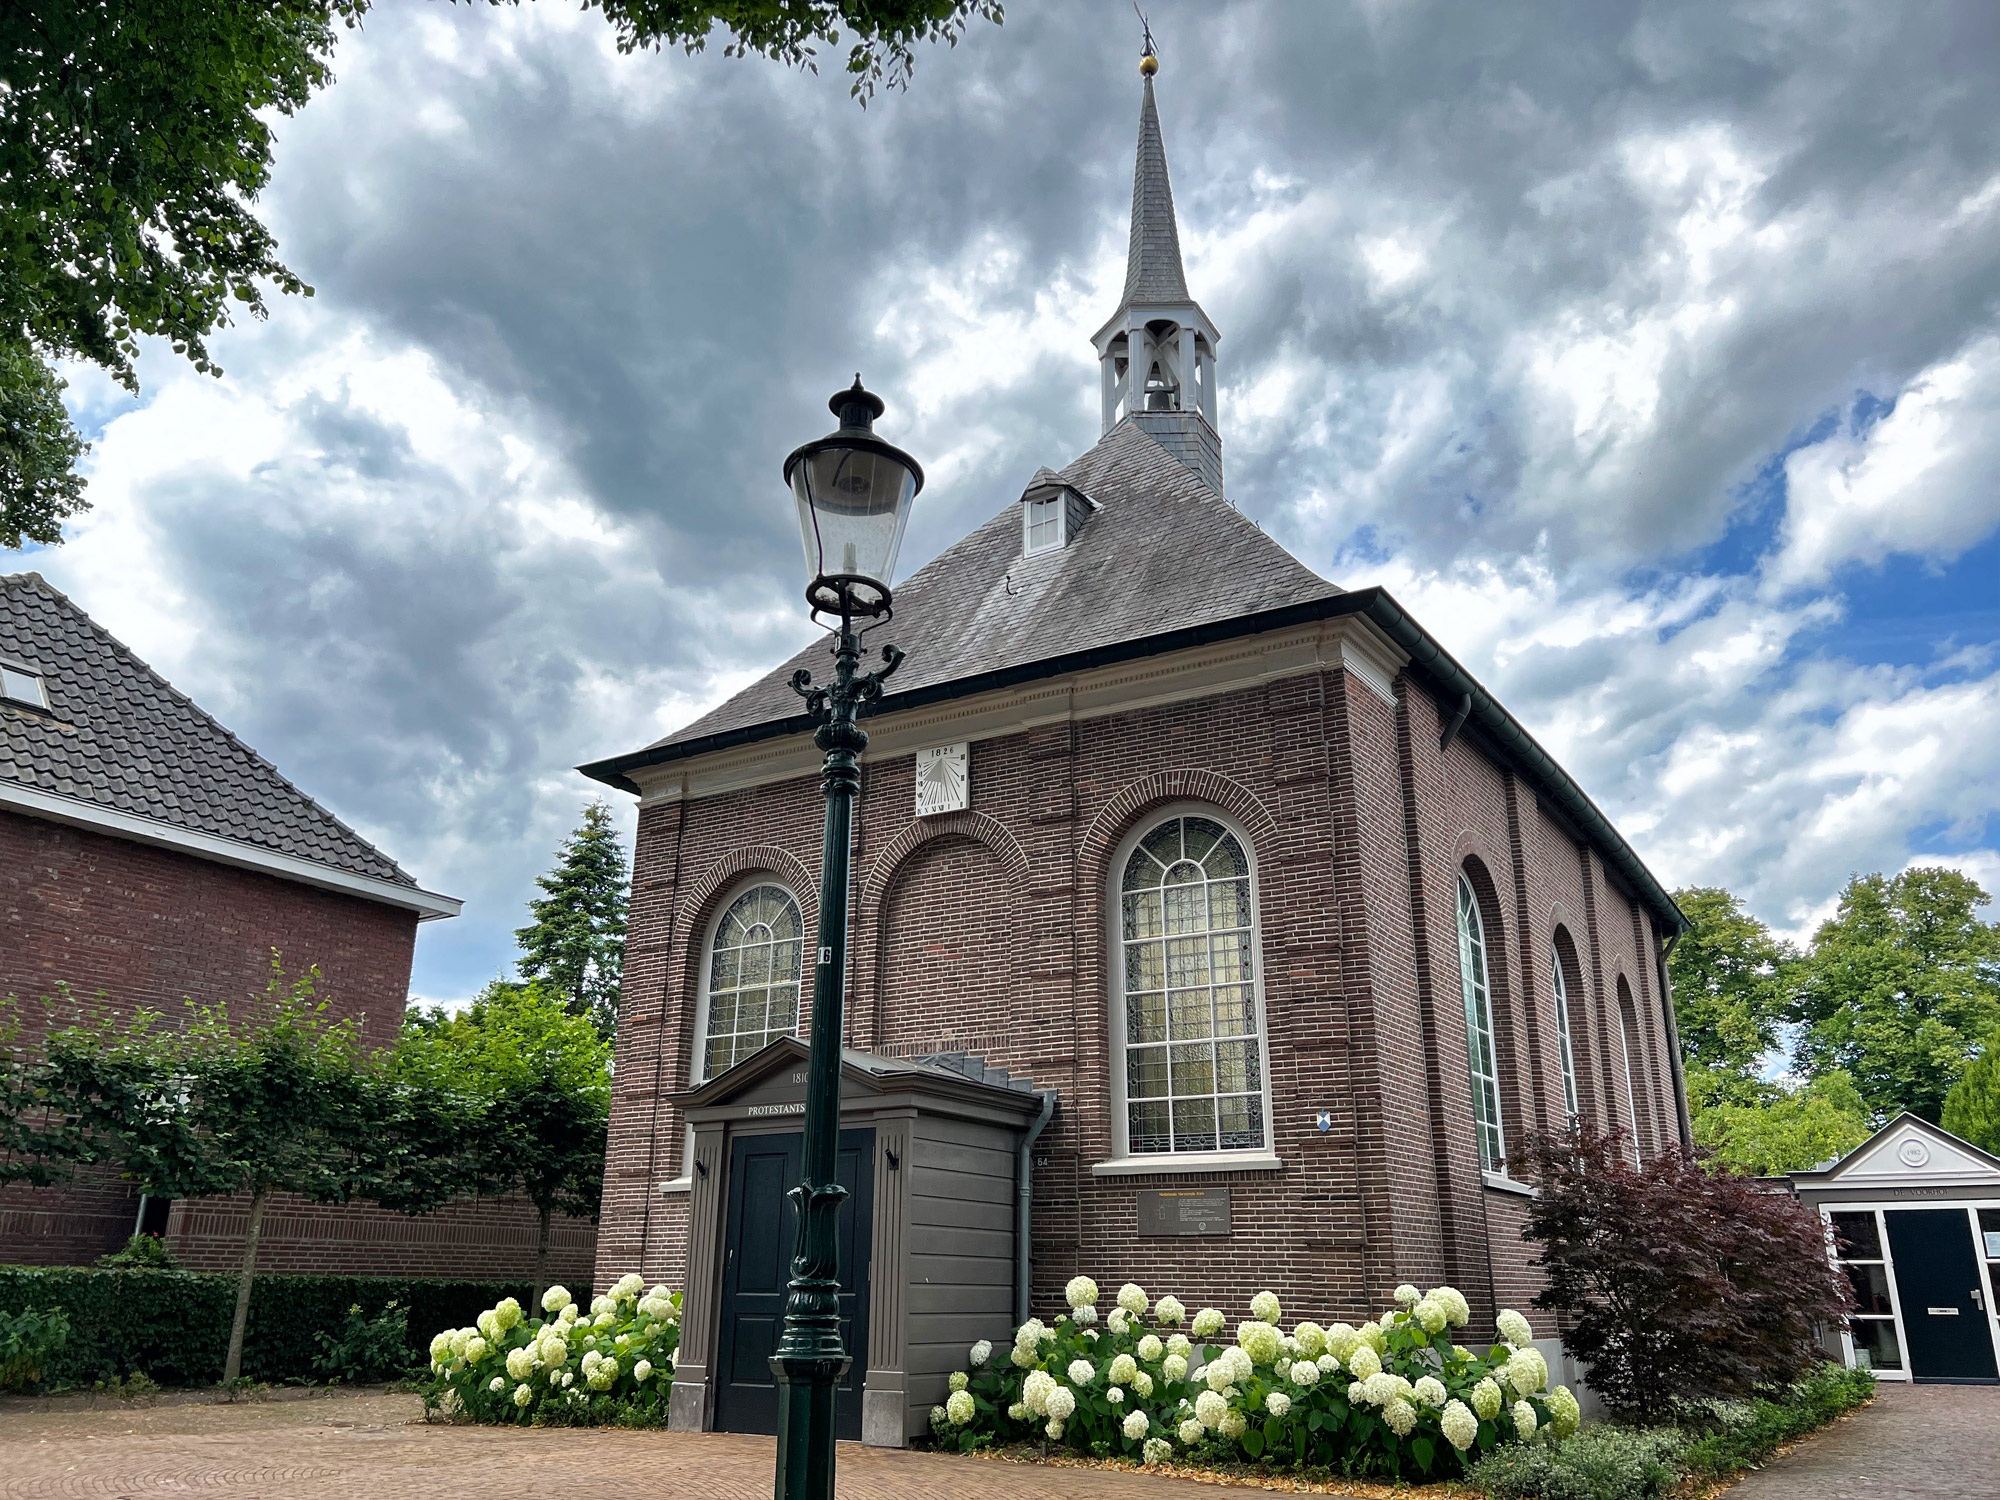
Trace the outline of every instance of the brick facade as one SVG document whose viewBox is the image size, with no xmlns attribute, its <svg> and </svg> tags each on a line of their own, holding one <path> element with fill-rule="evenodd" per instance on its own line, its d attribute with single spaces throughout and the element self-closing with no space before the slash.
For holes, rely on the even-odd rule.
<svg viewBox="0 0 2000 1500">
<path fill-rule="evenodd" d="M 1651 917 L 1497 753 L 1466 731 L 1440 750 L 1446 716 L 1408 673 L 1395 679 L 1392 701 L 1348 669 L 1320 667 L 1220 692 L 973 739 L 971 811 L 913 820 L 913 759 L 902 753 L 868 761 L 856 823 L 848 1044 L 883 1054 L 966 1051 L 1061 1094 L 1055 1118 L 1035 1149 L 1033 1287 L 1038 1312 L 1059 1306 L 1062 1283 L 1078 1272 L 1233 1309 L 1266 1285 L 1303 1313 L 1349 1318 L 1378 1306 L 1398 1281 L 1454 1282 L 1483 1310 L 1524 1303 L 1536 1288 L 1519 1232 L 1524 1198 L 1482 1181 L 1472 1123 L 1455 907 L 1458 872 L 1469 872 L 1485 919 L 1507 1138 L 1562 1122 L 1563 1096 L 1549 965 L 1564 952 L 1581 1110 L 1596 1125 L 1626 1120 L 1618 986 L 1631 993 L 1642 1144 L 1653 1150 L 1679 1136 Z M 1112 866 L 1121 840 L 1176 807 L 1213 809 L 1242 831 L 1255 862 L 1274 1145 L 1282 1170 L 1113 1178 L 1090 1170 L 1114 1155 L 1110 945 Z M 816 778 L 802 776 L 736 790 L 641 802 L 597 1280 L 632 1270 L 677 1283 L 687 1265 L 685 1197 L 659 1187 L 680 1174 L 684 1125 L 665 1096 L 689 1085 L 702 953 L 721 904 L 748 879 L 765 875 L 789 887 L 814 925 L 822 808 Z M 1229 1186 L 1235 1231 L 1226 1242 L 1135 1237 L 1137 1192 L 1181 1185 Z"/>
</svg>

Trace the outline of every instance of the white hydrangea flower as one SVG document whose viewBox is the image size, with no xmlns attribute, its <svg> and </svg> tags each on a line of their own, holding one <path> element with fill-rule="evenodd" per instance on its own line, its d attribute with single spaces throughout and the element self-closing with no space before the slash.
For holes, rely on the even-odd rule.
<svg viewBox="0 0 2000 1500">
<path fill-rule="evenodd" d="M 1367 1403 L 1379 1407 L 1384 1406 L 1401 1395 L 1396 1375 L 1380 1370 L 1362 1381 Z"/>
<path fill-rule="evenodd" d="M 554 1314 L 560 1313 L 563 1309 L 571 1305 L 573 1300 L 568 1290 L 560 1285 L 551 1285 L 545 1292 L 542 1298 L 542 1305 L 545 1311 Z"/>
<path fill-rule="evenodd" d="M 1162 1437 L 1151 1437 L 1146 1440 L 1142 1449 L 1142 1462 L 1148 1466 L 1166 1463 L 1172 1454 L 1172 1441 Z"/>
<path fill-rule="evenodd" d="M 1168 1354 L 1162 1364 L 1162 1373 L 1168 1381 L 1179 1382 L 1187 1377 L 1187 1358 L 1180 1354 Z"/>
<path fill-rule="evenodd" d="M 1309 1390 L 1319 1382 L 1322 1372 L 1318 1364 L 1312 1361 L 1302 1359 L 1293 1363 L 1289 1372 L 1289 1377 L 1296 1385 Z"/>
<path fill-rule="evenodd" d="M 1107 1401 L 1113 1405 L 1122 1405 L 1125 1398 L 1125 1393 L 1123 1389 L 1114 1385 L 1108 1388 L 1106 1394 Z"/>
<path fill-rule="evenodd" d="M 1130 1384 L 1137 1371 L 1137 1365 L 1132 1355 L 1122 1353 L 1115 1356 L 1109 1367 L 1108 1378 L 1113 1382 L 1119 1384 Z"/>
<path fill-rule="evenodd" d="M 1185 1360 L 1191 1355 L 1193 1345 L 1187 1334 L 1175 1333 L 1170 1336 L 1166 1343 L 1167 1354 L 1178 1356 Z"/>
<path fill-rule="evenodd" d="M 608 1310 L 597 1314 L 590 1320 L 593 1326 L 600 1328 L 607 1328 L 613 1326 L 617 1320 L 616 1311 Z"/>
<path fill-rule="evenodd" d="M 1359 1342 L 1375 1352 L 1378 1357 L 1387 1349 L 1386 1333 L 1383 1326 L 1372 1321 L 1363 1324 L 1357 1331 Z"/>
<path fill-rule="evenodd" d="M 1442 1411 L 1440 1422 L 1442 1433 L 1456 1450 L 1465 1452 L 1477 1438 L 1479 1419 L 1461 1400 L 1450 1400 Z"/>
<path fill-rule="evenodd" d="M 1138 1285 L 1128 1282 L 1121 1287 L 1116 1298 L 1119 1307 L 1134 1316 L 1143 1317 L 1149 1309 L 1150 1303 L 1146 1293 Z"/>
<path fill-rule="evenodd" d="M 1136 1346 L 1138 1357 L 1150 1363 L 1161 1359 L 1164 1347 L 1161 1340 L 1154 1334 L 1148 1333 L 1141 1338 Z"/>
<path fill-rule="evenodd" d="M 592 1374 L 603 1360 L 603 1356 L 594 1350 L 590 1350 L 583 1355 L 580 1361 L 580 1368 L 587 1377 Z"/>
<path fill-rule="evenodd" d="M 948 1388 L 950 1392 L 955 1393 L 965 1390 L 969 1383 L 969 1377 L 967 1373 L 962 1371 L 954 1371 L 948 1378 Z"/>
<path fill-rule="evenodd" d="M 1094 1305 L 1098 1297 L 1098 1286 L 1091 1278 L 1079 1275 L 1068 1282 L 1065 1289 L 1066 1302 L 1070 1308 L 1077 1309 Z"/>
<path fill-rule="evenodd" d="M 1350 1383 L 1347 1389 L 1347 1399 L 1350 1406 L 1360 1406 L 1366 1404 L 1366 1386 L 1361 1382 L 1357 1381 Z"/>
<path fill-rule="evenodd" d="M 1549 1393 L 1550 1427 L 1556 1438 L 1564 1438 L 1577 1430 L 1581 1417 L 1579 1401 L 1567 1386 L 1557 1386 Z"/>
<path fill-rule="evenodd" d="M 969 1353 L 970 1364 L 975 1368 L 985 1367 L 990 1358 L 993 1350 L 993 1346 L 990 1340 L 981 1339 L 971 1346 Z"/>
<path fill-rule="evenodd" d="M 1062 1419 L 1050 1418 L 1045 1425 L 1045 1435 L 1051 1440 L 1060 1440 L 1064 1434 L 1065 1423 Z"/>
<path fill-rule="evenodd" d="M 1531 1438 L 1536 1430 L 1538 1423 L 1533 1406 L 1527 1400 L 1520 1400 L 1513 1405 L 1511 1414 L 1518 1434 L 1523 1439 Z"/>
<path fill-rule="evenodd" d="M 455 1358 L 464 1358 L 470 1339 L 476 1336 L 473 1330 L 463 1328 L 452 1331 L 449 1343 L 450 1351 Z"/>
<path fill-rule="evenodd" d="M 497 1327 L 503 1334 L 519 1324 L 523 1315 L 523 1310 L 518 1300 L 510 1297 L 497 1304 L 493 1310 Z"/>
<path fill-rule="evenodd" d="M 490 1342 L 497 1342 L 502 1331 L 499 1326 L 496 1314 L 492 1308 L 478 1314 L 475 1323 L 478 1332 Z"/>
<path fill-rule="evenodd" d="M 1162 1325 L 1172 1327 L 1178 1326 L 1185 1319 L 1186 1313 L 1184 1305 L 1175 1297 L 1168 1295 L 1159 1299 L 1154 1311 L 1157 1319 Z"/>
<path fill-rule="evenodd" d="M 615 1363 L 609 1363 L 604 1366 L 600 1366 L 597 1372 L 588 1377 L 586 1382 L 589 1387 L 596 1390 L 609 1390 L 617 1379 L 618 1369 Z"/>
<path fill-rule="evenodd" d="M 1219 1332 L 1224 1325 L 1224 1316 L 1219 1310 L 1212 1308 L 1204 1308 L 1195 1314 L 1190 1330 L 1196 1338 L 1209 1338 Z"/>
<path fill-rule="evenodd" d="M 1326 1331 L 1317 1323 L 1306 1321 L 1297 1324 L 1291 1337 L 1296 1343 L 1298 1352 L 1316 1359 L 1326 1348 Z"/>
<path fill-rule="evenodd" d="M 942 1429 L 948 1419 L 943 1405 L 934 1405 L 929 1415 L 929 1424 L 934 1432 Z"/>
<path fill-rule="evenodd" d="M 1380 1357 L 1374 1349 L 1364 1344 L 1354 1349 L 1346 1359 L 1346 1363 L 1351 1374 L 1359 1380 L 1364 1381 L 1380 1372 L 1382 1368 Z"/>
<path fill-rule="evenodd" d="M 1201 1441 L 1206 1434 L 1207 1428 L 1198 1418 L 1191 1417 L 1181 1421 L 1177 1429 L 1177 1435 L 1183 1445 L 1191 1446 Z"/>
<path fill-rule="evenodd" d="M 1390 1400 L 1382 1410 L 1383 1420 L 1398 1437 L 1406 1437 L 1416 1425 L 1417 1417 L 1416 1409 L 1401 1396 Z"/>
<path fill-rule="evenodd" d="M 1132 1385 L 1142 1399 L 1150 1398 L 1154 1392 L 1154 1382 L 1151 1376 L 1143 1370 L 1135 1371 L 1132 1380 Z"/>
<path fill-rule="evenodd" d="M 565 1388 L 571 1387 L 574 1383 L 576 1377 L 574 1372 L 564 1372 L 561 1376 L 561 1385 Z"/>
<path fill-rule="evenodd" d="M 1470 1311 L 1468 1302 L 1461 1292 L 1451 1286 L 1441 1286 L 1428 1293 L 1430 1299 L 1445 1308 L 1450 1326 L 1463 1327 L 1469 1321 Z"/>
<path fill-rule="evenodd" d="M 1077 1399 L 1075 1392 L 1069 1388 L 1058 1384 L 1049 1394 L 1046 1401 L 1046 1409 L 1048 1416 L 1059 1421 L 1065 1421 L 1076 1411 Z"/>
<path fill-rule="evenodd" d="M 1016 1344 L 1010 1355 L 1011 1362 L 1018 1368 L 1026 1369 L 1035 1365 L 1040 1357 L 1037 1349 Z"/>
<path fill-rule="evenodd" d="M 1058 1386 L 1055 1377 L 1047 1372 L 1037 1369 L 1029 1372 L 1025 1378 L 1022 1390 L 1022 1399 L 1029 1412 L 1039 1416 L 1047 1416 L 1047 1396 Z"/>
<path fill-rule="evenodd" d="M 1384 1332 L 1396 1326 L 1397 1321 L 1401 1314 L 1400 1309 L 1391 1309 L 1383 1314 L 1376 1322 L 1376 1327 Z"/>
<path fill-rule="evenodd" d="M 946 1402 L 946 1410 L 947 1418 L 953 1425 L 963 1427 L 972 1421 L 976 1413 L 976 1408 L 974 1399 L 969 1391 L 961 1389 L 951 1393 Z"/>
<path fill-rule="evenodd" d="M 657 1319 L 664 1319 L 671 1313 L 671 1305 L 666 1299 L 649 1294 L 638 1302 L 638 1310 Z"/>
<path fill-rule="evenodd" d="M 1016 1422 L 1022 1422 L 1029 1414 L 1026 1404 L 1022 1402 L 1016 1402 L 1007 1407 L 1007 1414 L 1009 1419 Z"/>
<path fill-rule="evenodd" d="M 589 1311 L 593 1316 L 614 1311 L 616 1307 L 616 1300 L 608 1294 L 595 1297 L 590 1304 Z"/>
<path fill-rule="evenodd" d="M 1072 1361 L 1066 1369 L 1070 1382 L 1077 1386 L 1088 1386 L 1096 1375 L 1095 1367 L 1087 1360 L 1079 1358 Z"/>
<path fill-rule="evenodd" d="M 1340 1362 L 1345 1362 L 1361 1341 L 1353 1326 L 1345 1322 L 1337 1322 L 1326 1330 L 1326 1350 Z"/>
<path fill-rule="evenodd" d="M 1216 1430 L 1224 1437 L 1231 1439 L 1240 1439 L 1247 1429 L 1248 1423 L 1246 1414 L 1233 1409 L 1226 1412 Z"/>
<path fill-rule="evenodd" d="M 640 1358 L 633 1366 L 632 1373 L 635 1380 L 642 1383 L 648 1379 L 653 1372 L 654 1367 L 648 1359 Z"/>
<path fill-rule="evenodd" d="M 1331 1351 L 1321 1354 L 1314 1364 L 1321 1376 L 1336 1374 L 1340 1368 L 1340 1363 L 1337 1357 Z"/>
<path fill-rule="evenodd" d="M 622 1300 L 629 1300 L 637 1297 L 645 1286 L 643 1277 L 637 1273 L 626 1273 L 611 1288 L 611 1295 Z"/>
<path fill-rule="evenodd" d="M 527 1379 L 535 1367 L 535 1354 L 529 1347 L 521 1347 L 509 1351 L 506 1357 L 506 1369 L 509 1376 L 518 1381 Z"/>
<path fill-rule="evenodd" d="M 574 1302 L 564 1306 L 557 1315 L 558 1322 L 563 1325 L 573 1325 L 581 1315 L 581 1311 Z"/>
<path fill-rule="evenodd" d="M 1288 1376 L 1292 1363 L 1291 1359 L 1281 1353 L 1279 1357 L 1272 1363 L 1272 1368 L 1275 1374 L 1280 1378 Z"/>
<path fill-rule="evenodd" d="M 1513 1309 L 1506 1309 L 1501 1312 L 1496 1320 L 1496 1326 L 1504 1341 L 1517 1346 L 1527 1345 L 1533 1341 L 1532 1329 L 1526 1318 Z"/>
<path fill-rule="evenodd" d="M 1264 1401 L 1265 1410 L 1275 1417 L 1282 1418 L 1288 1414 L 1292 1405 L 1291 1397 L 1282 1391 L 1272 1391 L 1267 1394 Z"/>
<path fill-rule="evenodd" d="M 1195 1403 L 1195 1416 L 1205 1428 L 1214 1429 L 1218 1427 L 1228 1410 L 1227 1402 L 1218 1391 L 1204 1390 L 1197 1397 Z"/>
<path fill-rule="evenodd" d="M 498 1393 L 506 1387 L 507 1381 L 506 1377 L 502 1375 L 496 1375 L 488 1383 L 489 1392 Z"/>
<path fill-rule="evenodd" d="M 1426 1332 L 1432 1334 L 1442 1332 L 1447 1325 L 1448 1317 L 1445 1309 L 1431 1298 L 1420 1298 L 1410 1310 L 1412 1315 Z"/>
<path fill-rule="evenodd" d="M 1251 1300 L 1250 1307 L 1254 1318 L 1266 1323 L 1275 1323 L 1279 1321 L 1281 1314 L 1279 1301 L 1275 1294 L 1267 1290 L 1256 1294 Z"/>
<path fill-rule="evenodd" d="M 513 1394 L 513 1401 L 516 1406 L 524 1408 L 530 1404 L 533 1399 L 533 1392 L 531 1387 L 524 1383 L 517 1386 Z"/>
<path fill-rule="evenodd" d="M 1504 1402 L 1504 1395 L 1499 1385 L 1490 1378 L 1483 1378 L 1475 1385 L 1471 1394 L 1471 1403 L 1474 1410 L 1482 1420 L 1491 1420 L 1497 1416 Z"/>
<path fill-rule="evenodd" d="M 537 1348 L 538 1356 L 543 1364 L 552 1367 L 559 1367 L 566 1364 L 571 1354 L 568 1345 L 559 1337 L 551 1335 L 543 1339 Z"/>
<path fill-rule="evenodd" d="M 1134 1410 L 1125 1417 L 1121 1425 L 1125 1438 L 1130 1441 L 1143 1439 L 1151 1426 L 1147 1414 L 1140 1410 Z"/>
<path fill-rule="evenodd" d="M 1106 1319 L 1108 1329 L 1115 1335 L 1122 1336 L 1126 1335 L 1129 1329 L 1130 1316 L 1123 1308 L 1113 1308 Z"/>
<path fill-rule="evenodd" d="M 1419 1405 L 1435 1409 L 1443 1407 L 1448 1397 L 1447 1389 L 1440 1380 L 1433 1376 L 1426 1375 L 1416 1380 L 1412 1392 L 1415 1400 Z"/>
<path fill-rule="evenodd" d="M 453 1331 L 445 1330 L 435 1335 L 429 1346 L 429 1353 L 433 1363 L 441 1361 L 450 1349 Z"/>
<path fill-rule="evenodd" d="M 1264 1321 L 1251 1321 L 1238 1327 L 1238 1346 L 1254 1364 L 1273 1364 L 1282 1351 L 1280 1337 L 1275 1327 Z"/>
</svg>

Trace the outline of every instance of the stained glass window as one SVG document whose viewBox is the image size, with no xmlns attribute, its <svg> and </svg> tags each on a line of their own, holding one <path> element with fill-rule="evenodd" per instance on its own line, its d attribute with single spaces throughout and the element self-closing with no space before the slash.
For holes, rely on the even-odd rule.
<svg viewBox="0 0 2000 1500">
<path fill-rule="evenodd" d="M 1504 1151 L 1483 922 L 1470 881 L 1462 872 L 1457 887 L 1461 975 L 1467 1027 L 1467 1041 L 1474 1119 L 1482 1170 L 1499 1171 Z"/>
<path fill-rule="evenodd" d="M 702 1077 L 711 1079 L 781 1036 L 794 1034 L 798 1026 L 803 949 L 803 923 L 799 907 L 791 893 L 778 885 L 759 885 L 743 892 L 731 903 L 718 925 L 711 951 L 707 991 L 708 1003 Z"/>
<path fill-rule="evenodd" d="M 1250 863 L 1239 840 L 1219 823 L 1199 816 L 1179 816 L 1152 828 L 1133 851 L 1120 878 L 1128 1148 L 1131 1154 L 1253 1149 L 1265 1147 L 1264 1077 L 1259 1033 Z"/>
</svg>

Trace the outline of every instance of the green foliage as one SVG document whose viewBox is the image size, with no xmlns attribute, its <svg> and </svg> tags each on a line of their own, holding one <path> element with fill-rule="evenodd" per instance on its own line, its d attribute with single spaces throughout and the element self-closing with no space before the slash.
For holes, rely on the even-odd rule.
<svg viewBox="0 0 2000 1500">
<path fill-rule="evenodd" d="M 97 1263 L 99 1267 L 111 1269 L 141 1269 L 178 1270 L 178 1263 L 161 1235 L 156 1234 L 134 1233 L 120 1250 L 101 1256 Z"/>
<path fill-rule="evenodd" d="M 607 1039 L 615 1030 L 621 976 L 630 877 L 625 852 L 605 804 L 599 800 L 585 808 L 582 824 L 563 842 L 554 867 L 535 882 L 545 894 L 528 904 L 534 921 L 515 933 L 523 953 L 517 965 L 522 977 L 561 997 L 575 1013 L 589 1016 Z"/>
<path fill-rule="evenodd" d="M 321 1330 L 314 1338 L 321 1352 L 314 1362 L 315 1372 L 329 1382 L 358 1383 L 396 1379 L 419 1367 L 410 1355 L 408 1310 L 393 1299 L 372 1316 L 364 1313 L 362 1303 L 352 1303 L 339 1330 Z"/>
<path fill-rule="evenodd" d="M 1941 1121 L 1943 1128 L 1991 1153 L 2000 1154 L 2000 1034 L 1989 1039 L 1946 1096 Z"/>
<path fill-rule="evenodd" d="M 88 1386 L 143 1372 L 166 1385 L 201 1385 L 216 1382 L 223 1372 L 239 1278 L 233 1274 L 69 1268 L 0 1267 L 0 1315 L 60 1305 L 70 1319 L 70 1339 L 43 1369 L 45 1382 L 60 1387 Z M 527 1295 L 526 1283 L 322 1276 L 264 1275 L 255 1283 L 242 1356 L 242 1375 L 260 1383 L 318 1379 L 319 1333 L 342 1334 L 354 1304 L 378 1308 L 391 1301 L 406 1309 L 410 1326 L 417 1331 L 464 1322 L 502 1297 Z M 422 1365 L 423 1348 L 406 1344 L 397 1368 Z"/>
<path fill-rule="evenodd" d="M 1729 1087 L 1753 1081 L 1760 1058 L 1779 1045 L 1778 1027 L 1783 1017 L 1789 969 L 1797 955 L 1759 921 L 1743 911 L 1737 898 L 1724 889 L 1695 887 L 1676 891 L 1673 898 L 1693 925 L 1676 946 L 1669 960 L 1675 1019 L 1690 1068 L 1712 1071 L 1719 1096 L 1730 1097 Z"/>
<path fill-rule="evenodd" d="M 430 1379 L 423 1388 L 426 1407 L 444 1416 L 494 1424 L 589 1426 L 664 1426 L 680 1333 L 681 1296 L 660 1285 L 646 1291 L 642 1277 L 632 1273 L 620 1279 L 585 1311 L 564 1287 L 550 1287 L 538 1305 L 549 1317 L 527 1318 L 519 1302 L 509 1298 L 480 1313 L 469 1327 L 444 1329 L 431 1340 Z"/>
<path fill-rule="evenodd" d="M 1847 1073 L 1835 1070 L 1792 1090 L 1774 1088 L 1762 1103 L 1713 1103 L 1693 1114 L 1695 1146 L 1712 1154 L 1713 1166 L 1762 1177 L 1810 1168 L 1853 1149 L 1868 1137 L 1873 1128 L 1864 1102 Z"/>
<path fill-rule="evenodd" d="M 88 447 L 78 436 L 60 396 L 67 385 L 31 347 L 0 332 L 0 549 L 19 549 L 28 543 L 59 544 L 62 520 L 87 508 L 83 483 L 74 466 Z"/>
<path fill-rule="evenodd" d="M 1721 1479 L 1767 1461 L 1779 1447 L 1825 1425 L 1874 1397 L 1876 1377 L 1869 1370 L 1848 1370 L 1829 1361 L 1771 1399 L 1759 1398 L 1736 1410 L 1720 1414 L 1714 1430 L 1687 1444 L 1679 1460 L 1688 1474 L 1705 1479 Z"/>
<path fill-rule="evenodd" d="M 1880 1120 L 1905 1110 L 1938 1123 L 1946 1095 L 1965 1070 L 1981 1039 L 2000 1027 L 2000 927 L 1980 920 L 1976 911 L 1990 899 L 1977 883 L 1956 870 L 1920 866 L 1893 877 L 1856 875 L 1844 890 L 1837 914 L 1820 928 L 1802 968 L 1790 1015 L 1803 1024 L 1796 1051 L 1801 1069 L 1814 1076 L 1840 1068 L 1851 1076 L 1871 1114 Z"/>
<path fill-rule="evenodd" d="M 60 1306 L 44 1309 L 24 1308 L 12 1314 L 0 1308 L 0 1391 L 19 1393 L 32 1391 L 43 1381 L 50 1365 L 69 1342 L 70 1322 Z"/>
<path fill-rule="evenodd" d="M 1681 1477 L 1675 1462 L 1683 1443 L 1673 1431 L 1644 1431 L 1594 1424 L 1557 1443 L 1509 1446 L 1487 1456 L 1468 1472 L 1467 1481 L 1495 1500 L 1658 1500 L 1672 1491 Z"/>
</svg>

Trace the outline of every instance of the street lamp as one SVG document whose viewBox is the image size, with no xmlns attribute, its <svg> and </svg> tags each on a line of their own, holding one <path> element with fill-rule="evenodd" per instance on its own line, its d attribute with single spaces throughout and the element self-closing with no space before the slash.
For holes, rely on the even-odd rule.
<svg viewBox="0 0 2000 1500">
<path fill-rule="evenodd" d="M 772 1362 L 779 1402 L 776 1486 L 777 1500 L 833 1500 L 836 1386 L 850 1363 L 839 1334 L 837 1216 L 845 1191 L 837 1181 L 850 829 L 859 784 L 858 759 L 869 738 L 856 722 L 859 712 L 882 697 L 882 684 L 904 658 L 898 647 L 883 646 L 881 669 L 863 675 L 856 619 L 889 616 L 893 567 L 912 503 L 924 480 L 918 463 L 872 433 L 885 403 L 864 389 L 857 374 L 854 385 L 828 402 L 841 424 L 834 433 L 794 450 L 785 463 L 784 476 L 796 499 L 810 580 L 805 594 L 813 613 L 837 616 L 832 683 L 815 688 L 808 669 L 797 670 L 791 682 L 819 723 L 813 741 L 824 753 L 822 776 L 825 810 L 821 888 L 800 1183 L 789 1191 L 797 1211 L 796 1239 L 783 1328 Z"/>
</svg>

